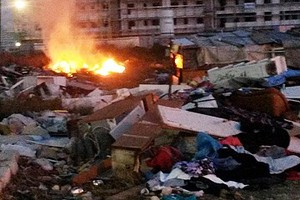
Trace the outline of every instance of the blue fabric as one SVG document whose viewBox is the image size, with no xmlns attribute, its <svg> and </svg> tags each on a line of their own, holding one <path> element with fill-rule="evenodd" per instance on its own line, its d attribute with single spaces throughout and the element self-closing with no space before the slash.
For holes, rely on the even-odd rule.
<svg viewBox="0 0 300 200">
<path fill-rule="evenodd" d="M 286 79 L 285 75 L 283 74 L 279 74 L 281 75 L 277 75 L 266 78 L 264 83 L 262 83 L 262 86 L 267 87 L 271 87 L 280 85 L 284 83 L 285 83 Z"/>
<path fill-rule="evenodd" d="M 300 70 L 288 69 L 287 71 L 283 72 L 284 76 L 287 78 L 292 77 L 296 77 L 300 76 Z"/>
<path fill-rule="evenodd" d="M 195 195 L 183 196 L 176 194 L 172 194 L 170 195 L 164 195 L 162 198 L 162 200 L 197 200 L 196 196 Z"/>
<path fill-rule="evenodd" d="M 197 151 L 195 154 L 194 159 L 199 160 L 201 160 L 205 158 L 214 158 L 217 156 L 217 152 L 222 146 L 222 144 L 217 140 L 212 137 L 206 133 L 204 132 L 199 132 L 196 139 Z"/>
<path fill-rule="evenodd" d="M 239 163 L 234 159 L 230 156 L 231 157 L 223 158 L 217 158 L 213 159 L 213 161 L 214 165 L 217 170 L 223 170 L 228 171 L 233 170 L 242 165 Z"/>
<path fill-rule="evenodd" d="M 265 78 L 265 82 L 261 84 L 263 85 L 261 86 L 267 87 L 271 87 L 280 85 L 286 82 L 286 78 L 295 77 L 300 77 L 300 70 L 288 69 L 288 70 L 279 75 L 271 76 L 267 78 Z"/>
</svg>

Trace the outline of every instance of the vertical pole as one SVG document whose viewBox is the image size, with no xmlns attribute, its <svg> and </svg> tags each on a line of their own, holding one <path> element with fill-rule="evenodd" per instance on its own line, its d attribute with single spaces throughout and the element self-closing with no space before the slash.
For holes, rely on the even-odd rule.
<svg viewBox="0 0 300 200">
<path fill-rule="evenodd" d="M 169 46 L 169 59 L 170 63 L 169 61 L 170 66 L 169 69 L 170 67 L 169 72 L 169 81 L 168 96 L 170 100 L 172 97 L 171 93 L 172 93 L 173 76 L 174 72 L 173 73 L 174 69 L 175 66 L 173 65 L 175 64 L 174 61 L 174 56 L 172 51 L 172 47 L 173 43 L 174 42 L 170 41 Z"/>
</svg>

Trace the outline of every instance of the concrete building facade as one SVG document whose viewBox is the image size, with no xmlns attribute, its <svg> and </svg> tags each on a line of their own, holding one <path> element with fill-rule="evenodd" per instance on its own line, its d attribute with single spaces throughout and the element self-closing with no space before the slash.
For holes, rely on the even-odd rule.
<svg viewBox="0 0 300 200">
<path fill-rule="evenodd" d="M 159 36 L 164 35 L 169 36 L 199 33 L 204 31 L 235 30 L 239 28 L 257 28 L 261 29 L 268 28 L 276 28 L 282 30 L 300 26 L 300 2 L 297 0 L 213 0 L 209 1 L 199 0 L 153 0 L 149 1 L 145 0 L 77 0 L 79 5 L 86 7 L 77 13 L 82 17 L 78 18 L 78 24 L 84 24 L 83 28 L 88 32 L 99 33 L 98 37 L 143 36 Z M 86 27 L 86 23 L 90 23 L 90 27 Z M 88 13 L 83 17 L 84 13 Z"/>
<path fill-rule="evenodd" d="M 76 4 L 76 13 L 74 20 L 79 32 L 90 35 L 100 40 L 108 40 L 114 38 L 134 37 L 143 38 L 155 38 L 170 37 L 200 33 L 206 31 L 223 31 L 236 30 L 242 28 L 255 28 L 259 29 L 270 28 L 274 28 L 284 31 L 294 27 L 300 27 L 300 0 L 193 0 L 88 0 L 74 0 Z M 13 1 L 7 0 L 2 0 L 1 7 L 1 46 L 12 44 L 16 39 L 16 35 L 21 36 L 26 40 L 35 39 L 41 39 L 41 26 L 35 22 L 26 17 L 26 13 L 16 15 L 11 11 L 7 11 L 7 4 Z M 37 1 L 33 2 L 36 6 Z"/>
<path fill-rule="evenodd" d="M 18 45 L 16 45 L 22 41 L 38 41 L 42 39 L 42 30 L 40 25 L 35 18 L 33 14 L 40 8 L 42 2 L 37 2 L 33 0 L 27 0 L 26 3 L 31 6 L 27 8 L 21 9 L 16 7 L 15 2 L 11 0 L 1 0 L 1 50 L 12 51 L 18 49 Z"/>
</svg>

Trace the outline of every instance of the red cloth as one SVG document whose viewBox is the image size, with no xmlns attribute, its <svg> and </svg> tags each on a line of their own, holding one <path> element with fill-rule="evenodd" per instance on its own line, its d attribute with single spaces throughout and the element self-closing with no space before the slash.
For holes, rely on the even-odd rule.
<svg viewBox="0 0 300 200">
<path fill-rule="evenodd" d="M 169 146 L 163 146 L 158 149 L 155 155 L 151 160 L 147 160 L 146 162 L 147 166 L 152 167 L 157 170 L 159 170 L 165 173 L 167 173 L 171 171 L 173 166 L 176 162 L 181 161 L 183 158 L 183 156 L 181 152 L 177 149 L 173 147 Z"/>
<path fill-rule="evenodd" d="M 299 172 L 294 170 L 290 170 L 289 172 L 288 170 L 287 177 L 288 180 L 292 180 L 296 181 L 300 180 L 300 176 Z"/>
<path fill-rule="evenodd" d="M 227 138 L 221 140 L 220 143 L 224 145 L 239 146 L 243 146 L 239 139 L 237 137 L 231 136 L 230 136 L 226 137 Z"/>
</svg>

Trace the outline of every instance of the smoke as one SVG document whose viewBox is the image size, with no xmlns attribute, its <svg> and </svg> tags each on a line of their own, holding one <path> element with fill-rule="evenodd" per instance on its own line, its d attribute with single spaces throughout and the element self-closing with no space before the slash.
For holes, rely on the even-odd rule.
<svg viewBox="0 0 300 200">
<path fill-rule="evenodd" d="M 93 50 L 94 44 L 93 39 L 79 34 L 78 33 L 74 22 L 76 18 L 75 14 L 76 12 L 75 0 L 41 0 L 41 5 L 38 14 L 36 17 L 37 18 L 42 29 L 42 36 L 46 49 L 46 53 L 51 59 L 55 60 L 59 59 L 63 59 L 64 55 L 62 54 L 80 54 L 83 52 L 88 52 Z M 64 52 L 58 53 L 61 49 Z"/>
</svg>

